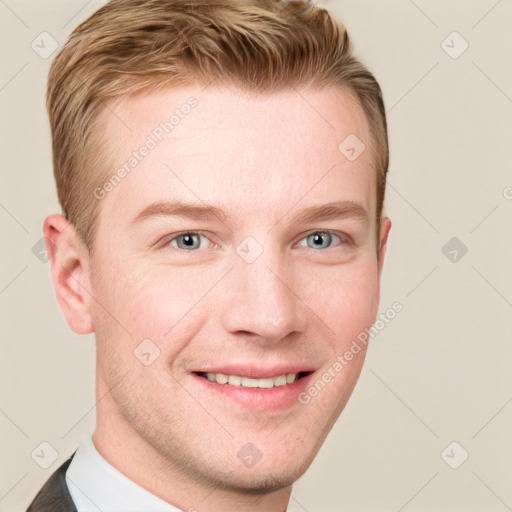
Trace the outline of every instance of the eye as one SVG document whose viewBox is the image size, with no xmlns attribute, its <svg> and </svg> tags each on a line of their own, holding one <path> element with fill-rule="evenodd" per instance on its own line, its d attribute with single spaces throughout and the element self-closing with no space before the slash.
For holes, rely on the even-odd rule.
<svg viewBox="0 0 512 512">
<path fill-rule="evenodd" d="M 333 232 L 325 231 L 317 231 L 310 234 L 304 238 L 299 242 L 299 245 L 303 246 L 302 241 L 305 240 L 308 247 L 315 249 L 324 249 L 328 248 L 332 246 L 333 239 L 339 240 L 339 243 L 335 245 L 348 244 L 349 242 L 348 238 L 341 235 L 334 234 Z"/>
<path fill-rule="evenodd" d="M 176 235 L 172 238 L 168 239 L 167 243 L 178 249 L 187 250 L 189 251 L 198 249 L 205 244 L 201 244 L 201 240 L 206 240 L 204 241 L 209 242 L 205 236 L 200 233 L 196 232 L 187 232 Z"/>
</svg>

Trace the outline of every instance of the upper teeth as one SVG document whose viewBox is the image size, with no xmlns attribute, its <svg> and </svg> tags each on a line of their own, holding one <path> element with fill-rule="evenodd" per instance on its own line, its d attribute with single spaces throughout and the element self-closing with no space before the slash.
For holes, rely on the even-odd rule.
<svg viewBox="0 0 512 512">
<path fill-rule="evenodd" d="M 297 380 L 298 374 L 296 373 L 291 373 L 280 375 L 276 377 L 260 379 L 256 379 L 232 375 L 228 375 L 220 373 L 206 373 L 206 378 L 211 381 L 220 384 L 226 384 L 251 388 L 269 388 L 282 386 L 293 383 Z"/>
</svg>

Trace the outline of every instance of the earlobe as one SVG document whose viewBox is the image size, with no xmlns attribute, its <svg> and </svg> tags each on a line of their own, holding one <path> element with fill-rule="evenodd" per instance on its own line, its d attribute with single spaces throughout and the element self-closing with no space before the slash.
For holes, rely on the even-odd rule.
<svg viewBox="0 0 512 512">
<path fill-rule="evenodd" d="M 86 334 L 94 331 L 89 308 L 90 301 L 89 296 L 90 287 L 89 270 L 89 252 L 74 226 L 64 216 L 56 214 L 46 218 L 43 227 L 45 241 L 50 261 L 52 279 L 59 304 L 71 329 L 78 334 Z"/>
</svg>

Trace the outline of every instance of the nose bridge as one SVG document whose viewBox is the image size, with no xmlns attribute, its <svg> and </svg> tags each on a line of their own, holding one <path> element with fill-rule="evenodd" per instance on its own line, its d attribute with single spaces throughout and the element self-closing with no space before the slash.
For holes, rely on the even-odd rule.
<svg viewBox="0 0 512 512">
<path fill-rule="evenodd" d="M 240 244 L 238 248 L 234 267 L 229 275 L 222 319 L 225 328 L 231 332 L 238 332 L 242 331 L 256 335 L 268 341 L 278 341 L 294 331 L 300 331 L 304 330 L 305 313 L 302 309 L 301 303 L 293 289 L 293 281 L 289 280 L 290 269 L 284 255 L 268 247 L 264 251 L 261 246 L 260 254 L 256 255 L 257 248 L 253 241 L 249 240 L 246 245 Z"/>
</svg>

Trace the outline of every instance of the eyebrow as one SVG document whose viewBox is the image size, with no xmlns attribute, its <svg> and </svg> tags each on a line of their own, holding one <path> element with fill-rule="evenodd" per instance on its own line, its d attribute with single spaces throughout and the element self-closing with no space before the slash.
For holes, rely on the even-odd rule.
<svg viewBox="0 0 512 512">
<path fill-rule="evenodd" d="M 178 200 L 172 201 L 161 201 L 150 204 L 135 217 L 131 223 L 135 224 L 139 223 L 148 218 L 155 216 L 177 216 L 186 217 L 197 220 L 210 220 L 216 217 L 221 220 L 225 215 L 222 209 L 204 204 L 202 205 L 183 202 Z"/>
<path fill-rule="evenodd" d="M 365 208 L 359 203 L 349 200 L 345 200 L 319 205 L 312 206 L 301 210 L 291 217 L 290 224 L 306 224 L 319 221 L 324 221 L 348 218 L 354 218 L 368 224 L 369 217 Z"/>
<path fill-rule="evenodd" d="M 226 218 L 225 212 L 220 208 L 211 205 L 203 204 L 186 203 L 178 200 L 172 201 L 161 201 L 150 204 L 139 213 L 131 222 L 132 225 L 137 224 L 151 217 L 158 216 L 171 216 L 186 217 L 191 219 L 205 221 L 217 219 L 221 221 Z M 311 206 L 299 211 L 290 218 L 288 224 L 305 224 L 320 221 L 325 221 L 346 218 L 354 218 L 368 224 L 369 217 L 365 208 L 359 203 L 349 200 L 344 200 L 319 205 Z M 287 216 L 288 211 L 281 219 Z"/>
</svg>

